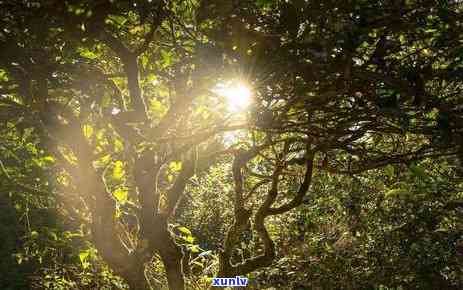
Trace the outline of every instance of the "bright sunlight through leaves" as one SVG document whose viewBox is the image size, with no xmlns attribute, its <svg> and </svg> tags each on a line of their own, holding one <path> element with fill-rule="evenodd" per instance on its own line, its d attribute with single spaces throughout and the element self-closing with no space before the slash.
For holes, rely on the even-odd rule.
<svg viewBox="0 0 463 290">
<path fill-rule="evenodd" d="M 214 91 L 219 95 L 225 97 L 228 104 L 229 110 L 234 112 L 242 110 L 249 106 L 251 102 L 252 93 L 250 89 L 245 84 L 241 83 L 229 83 L 225 84 L 221 83 L 223 84 L 218 84 Z"/>
</svg>

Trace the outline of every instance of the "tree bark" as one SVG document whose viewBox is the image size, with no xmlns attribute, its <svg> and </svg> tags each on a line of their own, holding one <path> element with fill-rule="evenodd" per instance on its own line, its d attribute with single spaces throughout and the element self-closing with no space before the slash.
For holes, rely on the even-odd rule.
<svg viewBox="0 0 463 290">
<path fill-rule="evenodd" d="M 180 248 L 175 242 L 172 238 L 169 232 L 167 230 L 167 235 L 164 235 L 160 245 L 159 252 L 167 274 L 168 284 L 170 290 L 184 290 L 185 288 L 184 274 L 182 268 L 182 262 L 183 256 L 182 252 Z"/>
<path fill-rule="evenodd" d="M 145 264 L 141 263 L 139 264 L 135 264 L 129 272 L 124 274 L 124 278 L 129 286 L 130 290 L 150 290 L 152 289 L 147 280 L 146 279 L 144 272 L 144 265 Z"/>
</svg>

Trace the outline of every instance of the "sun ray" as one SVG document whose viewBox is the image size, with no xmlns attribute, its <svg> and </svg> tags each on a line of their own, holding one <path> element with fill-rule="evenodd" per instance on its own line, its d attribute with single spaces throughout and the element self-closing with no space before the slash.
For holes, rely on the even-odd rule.
<svg viewBox="0 0 463 290">
<path fill-rule="evenodd" d="M 248 107 L 251 103 L 252 97 L 252 92 L 250 88 L 243 83 L 222 83 L 217 86 L 214 90 L 217 94 L 225 98 L 230 111 L 235 112 L 243 110 Z"/>
</svg>

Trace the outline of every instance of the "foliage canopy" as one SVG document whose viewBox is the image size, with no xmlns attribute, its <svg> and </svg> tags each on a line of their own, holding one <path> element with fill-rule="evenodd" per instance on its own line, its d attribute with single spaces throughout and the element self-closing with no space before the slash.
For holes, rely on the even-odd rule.
<svg viewBox="0 0 463 290">
<path fill-rule="evenodd" d="M 20 232 L 24 251 L 12 249 L 19 264 L 25 259 L 35 260 L 39 287 L 160 289 L 163 284 L 174 290 L 208 288 L 212 277 L 250 276 L 255 289 L 267 287 L 368 289 L 386 287 L 413 289 L 456 289 L 462 286 L 462 193 L 463 132 L 462 128 L 463 22 L 461 1 L 209 1 L 150 1 L 90 1 L 0 1 L 0 160 L 2 195 L 0 200 L 27 225 Z M 250 106 L 232 109 L 216 87 L 237 84 L 251 93 Z M 65 265 L 62 273 L 52 269 L 55 265 Z"/>
</svg>

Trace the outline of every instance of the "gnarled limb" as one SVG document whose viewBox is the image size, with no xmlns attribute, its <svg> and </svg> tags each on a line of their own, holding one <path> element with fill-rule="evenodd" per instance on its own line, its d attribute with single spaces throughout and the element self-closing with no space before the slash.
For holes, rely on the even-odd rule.
<svg viewBox="0 0 463 290">
<path fill-rule="evenodd" d="M 259 268 L 269 266 L 275 257 L 275 246 L 265 227 L 265 218 L 270 215 L 284 213 L 300 205 L 310 186 L 313 169 L 313 164 L 314 156 L 312 152 L 307 152 L 306 161 L 306 169 L 304 178 L 295 197 L 288 203 L 276 208 L 271 207 L 275 201 L 278 195 L 278 188 L 279 178 L 282 173 L 283 167 L 282 163 L 277 164 L 271 178 L 271 186 L 264 201 L 258 209 L 254 217 L 254 229 L 263 243 L 264 253 L 261 255 L 247 259 L 240 263 L 233 266 L 230 262 L 232 252 L 239 236 L 246 227 L 250 215 L 250 211 L 244 209 L 242 203 L 238 205 L 238 210 L 235 206 L 235 222 L 230 228 L 225 239 L 224 248 L 220 255 L 219 271 L 218 276 L 223 277 L 233 277 L 239 275 L 245 275 Z M 235 194 L 238 199 L 243 190 L 241 171 L 242 161 L 246 160 L 243 156 L 248 157 L 252 155 L 248 154 L 235 159 L 234 166 Z"/>
</svg>

